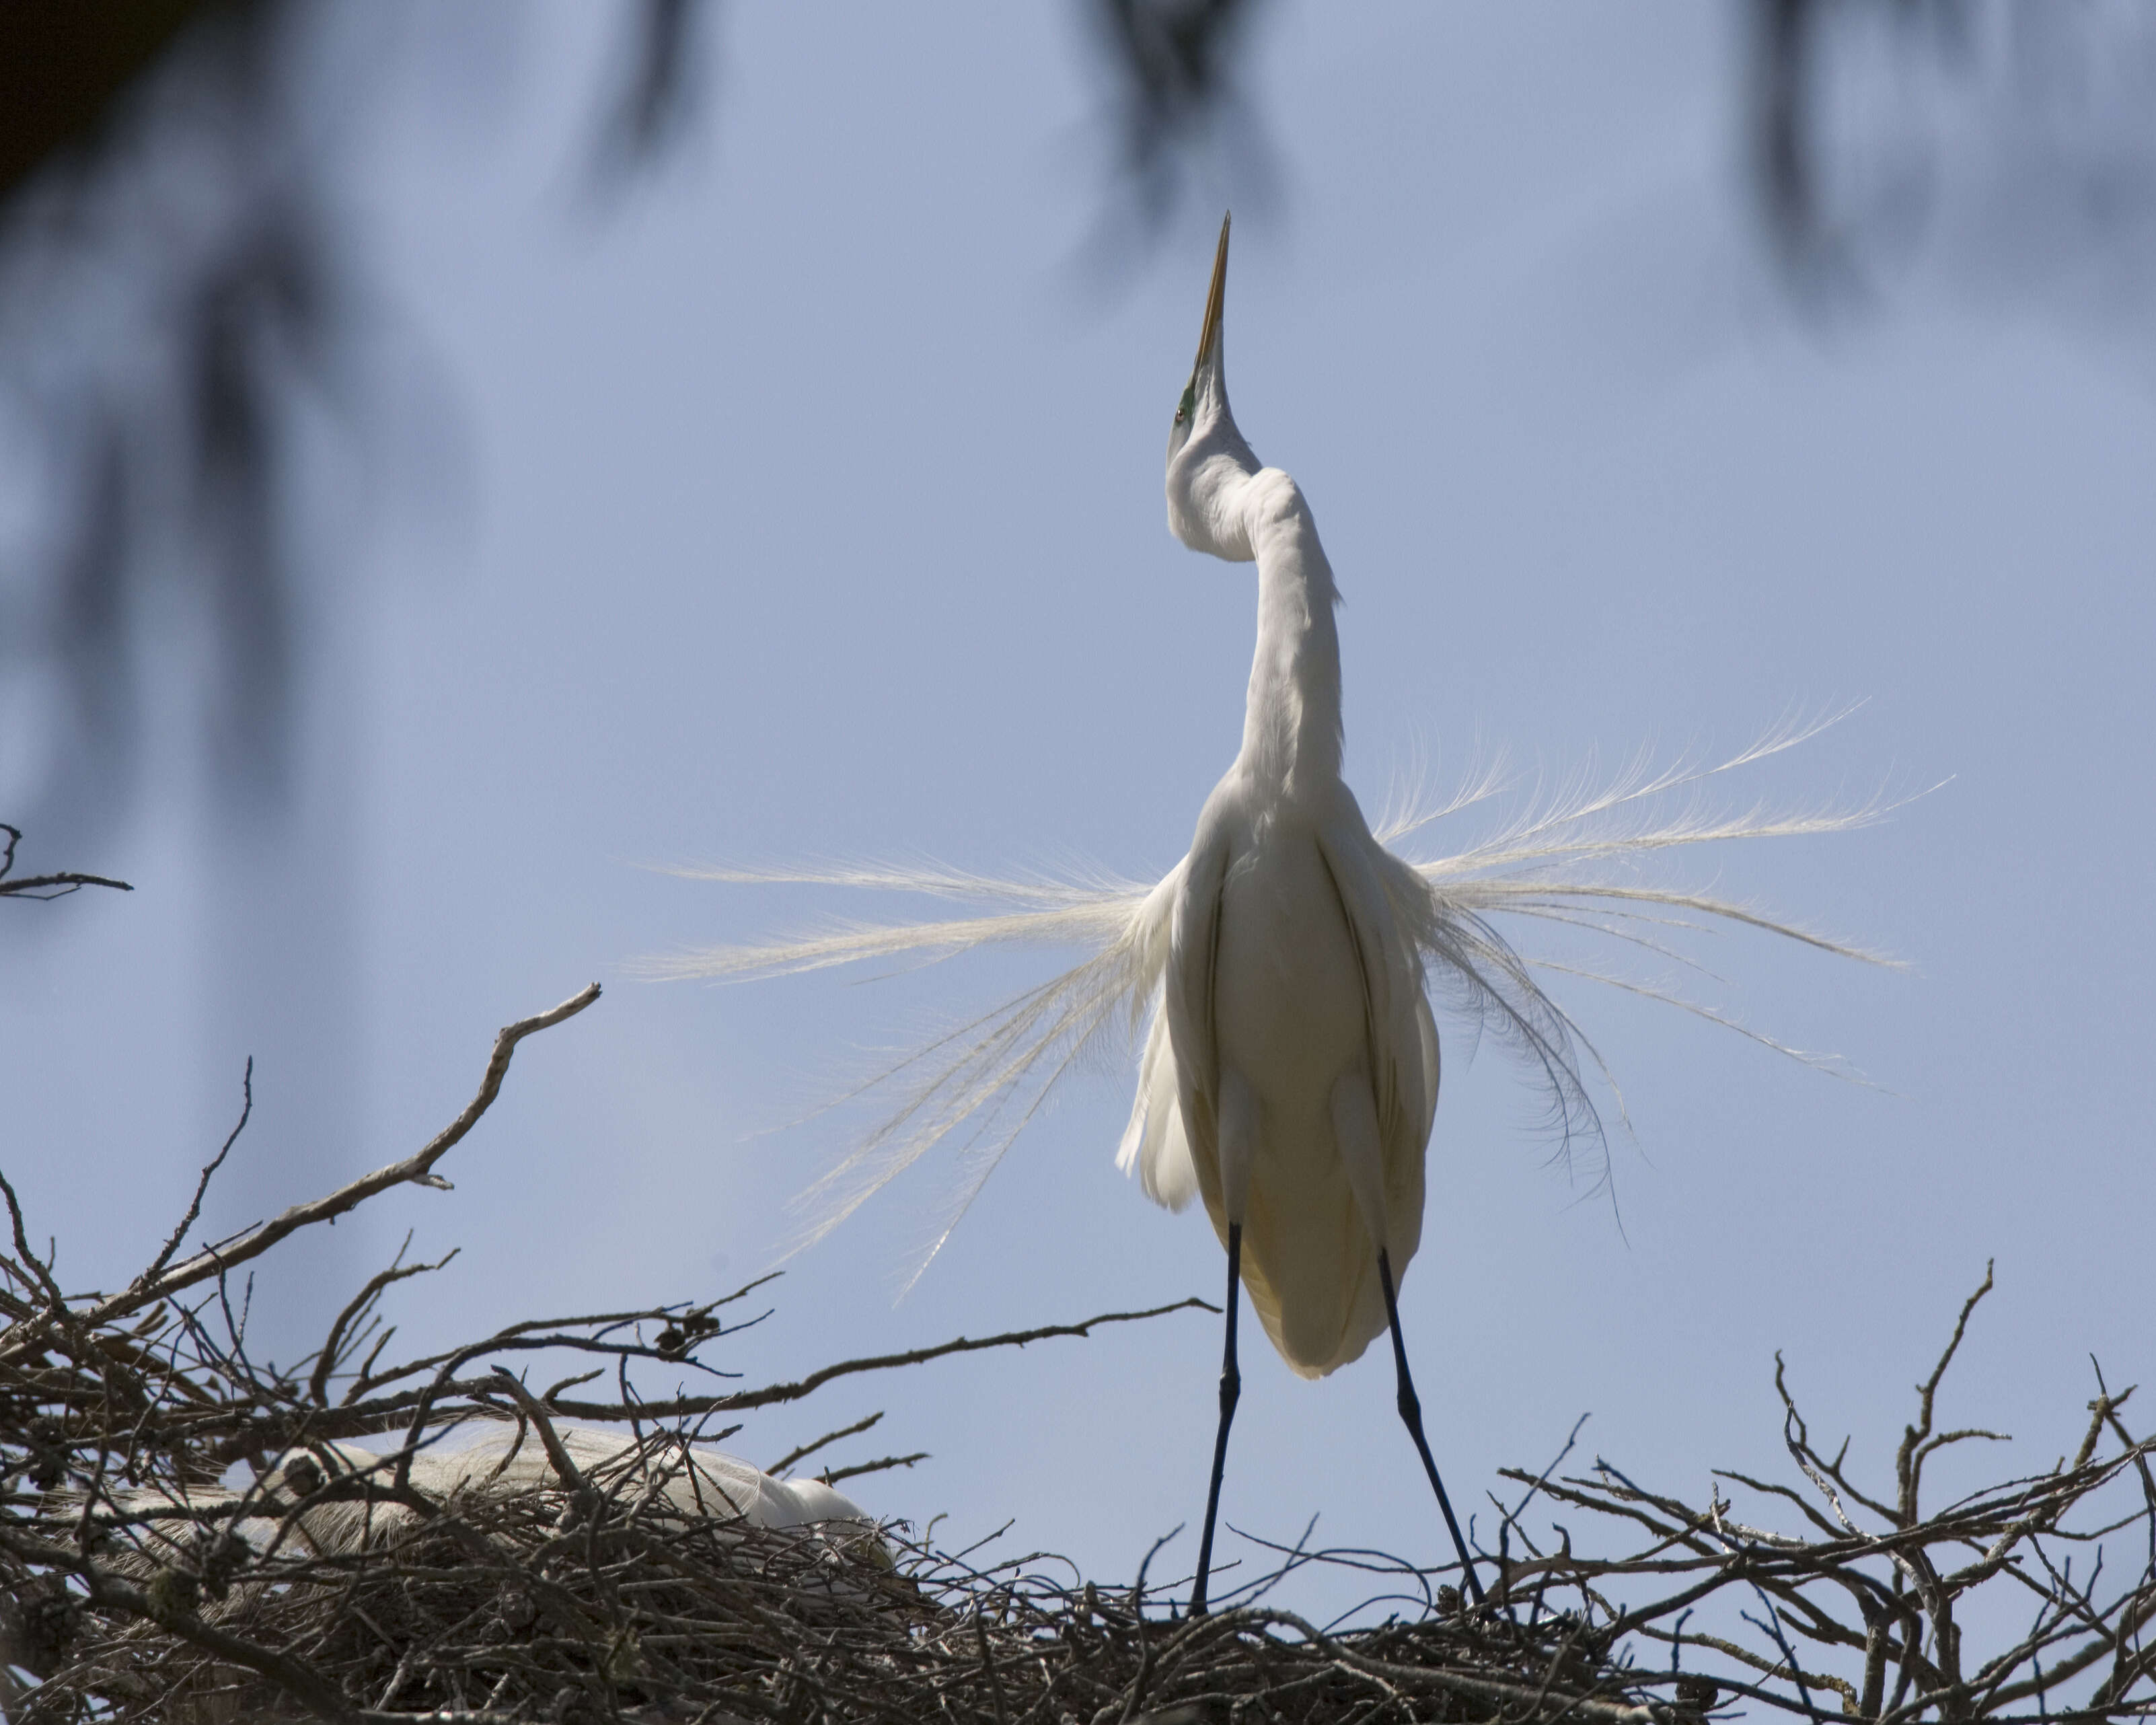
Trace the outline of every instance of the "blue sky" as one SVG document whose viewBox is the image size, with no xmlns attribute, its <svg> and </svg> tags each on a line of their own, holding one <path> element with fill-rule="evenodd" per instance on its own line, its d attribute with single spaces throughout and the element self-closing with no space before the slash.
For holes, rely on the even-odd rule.
<svg viewBox="0 0 2156 1725">
<path fill-rule="evenodd" d="M 1164 529 L 1160 454 L 1196 329 L 1221 192 L 1207 189 L 1113 294 L 1073 264 L 1100 206 L 1101 93 L 1073 18 L 1056 8 L 728 8 L 706 133 L 620 213 L 594 216 L 574 172 L 607 44 L 592 12 L 558 4 L 393 47 L 346 116 L 360 253 L 426 437 L 382 482 L 399 507 L 325 510 L 308 790 L 276 847 L 213 832 L 170 744 L 163 790 L 115 855 L 64 860 L 130 876 L 140 891 L 9 914 L 3 1025 L 10 1167 L 76 1284 L 121 1280 L 155 1248 L 257 1057 L 257 1110 L 224 1202 L 232 1224 L 415 1147 L 463 1105 L 497 1025 L 602 979 L 600 1007 L 524 1047 L 500 1104 L 445 1169 L 459 1189 L 387 1199 L 264 1283 L 263 1322 L 300 1334 L 403 1236 L 464 1256 L 400 1315 L 414 1340 L 521 1316 L 716 1293 L 767 1266 L 793 1193 L 845 1142 L 844 1116 L 787 1127 L 866 1056 L 1046 973 L 1047 957 L 1013 954 L 873 983 L 829 976 L 721 990 L 628 979 L 637 955 L 894 906 L 681 881 L 649 864 L 923 856 L 989 872 L 1082 861 L 1145 877 L 1172 866 L 1239 735 L 1255 600 L 1250 570 L 1192 557 Z M 1918 1379 L 1989 1257 L 2000 1275 L 1943 1417 L 2015 1432 L 2016 1471 L 2071 1446 L 2097 1354 L 2115 1384 L 2149 1369 L 2146 1060 L 2152 1026 L 2150 577 L 2156 426 L 2143 331 L 1941 264 L 1911 269 L 1861 312 L 1800 316 L 1763 264 L 1738 167 L 1734 13 L 1706 8 L 1372 6 L 1265 13 L 1251 85 L 1279 174 L 1273 203 L 1239 210 L 1227 346 L 1239 422 L 1306 489 L 1340 579 L 1350 776 L 1368 805 L 1419 758 L 1440 783 L 1500 747 L 1527 778 L 1739 745 L 1789 712 L 1866 701 L 1845 725 L 1758 774 L 1761 795 L 1799 804 L 1948 783 L 1868 833 L 1697 859 L 1681 872 L 1906 957 L 1898 975 L 1728 937 L 1712 953 L 1748 1024 L 1852 1060 L 1878 1087 L 1835 1083 L 1650 1004 L 1580 987 L 1564 994 L 1622 1076 L 1637 1135 L 1612 1146 L 1620 1208 L 1551 1167 L 1526 1091 L 1499 1058 L 1450 1060 L 1431 1151 L 1429 1222 L 1402 1310 L 1455 1501 L 1549 1456 L 1584 1411 L 1584 1446 L 1686 1492 L 1714 1466 L 1774 1468 L 1776 1348 L 1815 1417 L 1886 1467 Z M 884 1407 L 871 1449 L 935 1454 L 860 1489 L 871 1508 L 1057 1550 L 1111 1576 L 1201 1508 L 1219 1338 L 1196 1315 L 848 1387 L 742 1435 L 752 1459 Z M 894 1192 L 788 1269 L 771 1318 L 726 1360 L 755 1380 L 848 1356 L 1219 1291 L 1221 1255 L 1202 1220 L 1154 1211 L 1111 1167 L 1130 1083 L 1121 1069 L 1080 1082 L 1021 1142 L 913 1295 L 890 1292 L 934 1178 Z M 1436 1556 L 1442 1543 L 1378 1355 L 1312 1388 L 1252 1340 L 1224 1512 L 1238 1527 Z"/>
</svg>

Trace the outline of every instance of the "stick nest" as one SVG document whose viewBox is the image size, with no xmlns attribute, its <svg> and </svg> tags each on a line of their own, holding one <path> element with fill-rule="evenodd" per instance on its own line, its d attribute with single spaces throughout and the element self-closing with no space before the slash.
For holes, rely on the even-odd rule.
<svg viewBox="0 0 2156 1725">
<path fill-rule="evenodd" d="M 524 1322 L 445 1353 L 385 1363 L 384 1296 L 440 1264 L 395 1262 L 360 1289 L 314 1353 L 287 1369 L 254 1362 L 246 1346 L 247 1266 L 287 1239 L 398 1185 L 446 1186 L 433 1168 L 486 1111 L 521 1039 L 583 1010 L 597 988 L 502 1031 L 474 1102 L 418 1154 L 228 1240 L 183 1252 L 221 1151 L 163 1250 L 119 1293 L 64 1295 L 3 1176 L 13 1250 L 0 1252 L 0 1711 L 37 1725 L 321 1718 L 359 1725 L 406 1721 L 950 1722 L 950 1725 L 1177 1725 L 1460 1720 L 1700 1722 L 1717 1709 L 1878 1721 L 2145 1718 L 2156 1710 L 2156 1492 L 2149 1440 L 2134 1439 L 2102 1378 L 2072 1455 L 1932 1511 L 1922 1504 L 1926 1463 L 1943 1449 L 1998 1435 L 1934 1425 L 1935 1396 L 1990 1276 L 1967 1301 L 1879 1490 L 1815 1444 L 1780 1370 L 1786 1481 L 1728 1471 L 1702 1502 L 1644 1488 L 1609 1462 L 1509 1473 L 1517 1501 L 1489 1500 L 1496 1548 L 1477 1548 L 1489 1604 L 1466 1606 L 1445 1572 L 1379 1555 L 1252 1543 L 1267 1559 L 1206 1618 L 1178 1609 L 1188 1578 L 1148 1584 L 1158 1543 L 1131 1585 L 1101 1588 L 1057 1558 L 945 1552 L 902 1524 L 766 1528 L 682 1494 L 694 1446 L 723 1441 L 753 1409 L 803 1399 L 834 1379 L 1166 1316 L 1199 1301 L 829 1365 L 794 1382 L 649 1398 L 632 1376 L 644 1363 L 725 1379 L 705 1358 L 738 1328 L 747 1288 L 715 1302 Z M 1375 1597 L 1327 1625 L 1281 1606 L 1313 1564 L 1355 1571 Z M 448 1477 L 434 1460 L 486 1426 L 510 1471 Z M 1612 1537 L 1597 1556 L 1547 1518 L 1558 1512 Z M 576 1368 L 542 1393 L 526 1383 L 533 1365 L 567 1358 Z M 802 1447 L 774 1471 L 869 1429 L 871 1419 Z M 827 1472 L 833 1481 L 920 1460 L 896 1455 Z M 576 1427 L 620 1434 L 594 1449 Z"/>
</svg>

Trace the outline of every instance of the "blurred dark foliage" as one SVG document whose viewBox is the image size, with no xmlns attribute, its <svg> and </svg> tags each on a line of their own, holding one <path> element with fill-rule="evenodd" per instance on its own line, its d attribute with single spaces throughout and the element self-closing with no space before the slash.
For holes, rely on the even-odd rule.
<svg viewBox="0 0 2156 1725">
<path fill-rule="evenodd" d="M 703 88 L 701 64 L 711 0 L 641 0 L 626 52 L 626 69 L 603 127 L 597 161 L 602 173 L 617 181 L 660 160 L 682 138 L 695 121 Z"/>
<path fill-rule="evenodd" d="M 1783 280 L 1802 296 L 1834 305 L 1866 301 L 1897 275 L 1933 263 L 1953 289 L 2031 302 L 2048 316 L 2131 313 L 2145 322 L 2147 295 L 2156 285 L 2156 13 L 2133 0 L 2033 6 L 2010 0 L 1753 0 L 1747 140 L 1756 208 Z"/>
<path fill-rule="evenodd" d="M 1803 252 L 1811 249 L 1820 223 L 1809 133 L 1813 62 L 1812 38 L 1817 8 L 1814 0 L 1755 0 L 1752 149 L 1758 195 L 1770 233 L 1787 251 Z"/>
<path fill-rule="evenodd" d="M 1832 34 L 1846 23 L 1842 0 L 1754 0 L 1750 121 L 1752 167 L 1758 208 L 1779 261 L 1794 283 L 1814 285 L 1836 276 L 1850 262 L 1825 164 L 1823 64 Z M 1966 52 L 1968 0 L 1862 0 L 1873 16 L 1863 21 L 1868 26 L 1884 18 L 1897 39 L 1888 51 L 1934 54 L 1946 60 Z"/>
<path fill-rule="evenodd" d="M 311 413 L 350 414 L 358 370 L 348 362 L 368 285 L 299 69 L 308 33 L 334 10 L 288 0 L 8 0 L 0 4 L 0 414 L 12 410 L 36 446 L 35 530 L 0 547 L 0 680 L 38 676 L 38 747 L 29 814 L 72 845 L 126 813 L 139 783 L 152 665 L 175 667 L 205 721 L 208 784 L 227 806 L 275 814 L 291 785 L 296 691 L 307 670 L 299 435 Z M 1964 254 L 2014 255 L 2024 281 L 2046 247 L 2084 264 L 2133 249 L 2156 284 L 2156 152 L 2135 130 L 2156 107 L 2156 44 L 2141 12 L 2102 4 L 2034 7 L 1981 0 L 1753 0 L 1746 109 L 1754 203 L 1783 279 L 1805 292 L 1867 285 L 1936 218 L 1955 171 L 1989 172 Z M 1079 0 L 1102 53 L 1110 85 L 1111 193 L 1096 259 L 1122 270 L 1164 231 L 1208 167 L 1240 182 L 1239 202 L 1262 201 L 1267 178 L 1261 127 L 1242 93 L 1257 0 Z M 624 0 L 616 74 L 588 150 L 601 193 L 611 195 L 673 151 L 695 125 L 708 89 L 713 0 Z M 382 13 L 393 30 L 421 14 Z"/>
<path fill-rule="evenodd" d="M 208 11 L 225 9 L 220 0 L 141 0 L 136 4 L 85 5 L 69 0 L 12 0 L 0 13 L 0 197 L 12 191 L 33 172 L 61 153 L 92 149 L 111 121 L 118 96 L 166 52 L 182 29 Z"/>
<path fill-rule="evenodd" d="M 1254 0 L 1091 0 L 1117 90 L 1117 208 L 1136 222 L 1140 238 L 1149 242 L 1163 230 L 1179 203 L 1190 163 L 1223 129 L 1229 132 L 1229 148 L 1245 170 L 1264 168 L 1260 136 L 1240 96 L 1237 74 L 1247 40 Z"/>
<path fill-rule="evenodd" d="M 9 271 L 3 363 L 23 415 L 44 444 L 55 489 L 41 546 L 21 552 L 46 567 L 9 572 L 30 598 L 9 623 L 11 659 L 44 657 L 58 673 L 54 733 L 42 790 L 67 826 L 100 826 L 131 788 L 144 714 L 134 621 L 151 583 L 186 582 L 209 624 L 208 728 L 219 788 L 275 795 L 283 788 L 293 646 L 283 463 L 290 395 L 300 377 L 319 378 L 336 330 L 330 245 L 302 152 L 284 149 L 276 90 L 291 8 L 266 0 L 207 0 L 83 6 L 57 0 L 21 0 L 4 9 L 6 203 L 0 242 Z M 207 234 L 156 233 L 176 157 L 244 169 L 205 213 Z"/>
<path fill-rule="evenodd" d="M 152 664 L 185 660 L 184 685 L 203 710 L 208 785 L 227 810 L 275 814 L 291 788 L 297 682 L 305 675 L 305 566 L 296 439 L 309 411 L 348 411 L 355 384 L 346 360 L 367 295 L 328 162 L 300 110 L 298 64 L 316 9 L 290 0 L 8 0 L 0 8 L 0 380 L 48 465 L 38 531 L 0 556 L 0 678 L 45 672 L 45 737 L 30 798 L 32 817 L 73 843 L 101 832 L 127 811 L 139 787 Z M 1236 81 L 1253 0 L 1086 0 L 1105 43 L 1115 95 L 1116 208 L 1149 241 L 1179 205 L 1190 160 L 1233 127 L 1255 153 Z M 672 151 L 694 124 L 705 92 L 711 0 L 637 0 L 624 8 L 619 73 L 590 150 L 599 190 L 611 194 Z M 198 182 L 177 186 L 177 162 Z"/>
<path fill-rule="evenodd" d="M 38 525 L 0 569 L 0 678 L 48 672 L 47 737 L 32 797 L 33 815 L 72 840 L 102 831 L 126 810 L 138 786 L 151 665 L 187 656 L 186 682 L 204 711 L 209 786 L 228 809 L 275 814 L 291 788 L 296 682 L 306 666 L 297 436 L 309 408 L 347 408 L 354 389 L 343 365 L 365 296 L 333 183 L 296 87 L 315 8 L 284 0 L 9 0 L 0 9 L 0 387 L 37 443 L 46 469 Z M 642 0 L 625 14 L 624 74 L 593 153 L 615 186 L 670 148 L 693 118 L 698 0 Z"/>
</svg>

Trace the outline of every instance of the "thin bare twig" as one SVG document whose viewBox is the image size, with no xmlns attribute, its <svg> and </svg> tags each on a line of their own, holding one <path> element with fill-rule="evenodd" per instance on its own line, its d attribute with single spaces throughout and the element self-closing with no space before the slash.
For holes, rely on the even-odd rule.
<svg viewBox="0 0 2156 1725">
<path fill-rule="evenodd" d="M 128 882 L 73 870 L 13 879 L 8 878 L 13 865 L 16 849 L 23 835 L 19 829 L 7 823 L 0 822 L 0 832 L 7 834 L 3 845 L 0 845 L 0 896 L 13 896 L 40 900 L 49 900 L 65 896 L 86 886 L 129 892 L 134 890 Z"/>
<path fill-rule="evenodd" d="M 505 1027 L 499 1034 L 477 1093 L 458 1117 L 415 1155 L 375 1171 L 325 1196 L 292 1207 L 227 1244 L 208 1249 L 153 1276 L 149 1276 L 83 1313 L 83 1321 L 94 1327 L 111 1323 L 191 1286 L 219 1276 L 257 1257 L 300 1230 L 345 1214 L 370 1198 L 398 1185 L 415 1184 L 449 1190 L 449 1183 L 432 1172 L 434 1164 L 466 1135 L 495 1099 L 517 1044 L 528 1036 L 577 1015 L 600 998 L 601 986 L 595 983 L 553 1009 Z"/>
<path fill-rule="evenodd" d="M 253 1056 L 247 1057 L 243 1074 L 243 1106 L 239 1118 L 214 1157 L 202 1170 L 186 1212 L 147 1269 L 136 1279 L 137 1286 L 153 1281 L 164 1271 L 200 1216 L 203 1202 L 210 1183 L 221 1168 L 251 1118 Z"/>
</svg>

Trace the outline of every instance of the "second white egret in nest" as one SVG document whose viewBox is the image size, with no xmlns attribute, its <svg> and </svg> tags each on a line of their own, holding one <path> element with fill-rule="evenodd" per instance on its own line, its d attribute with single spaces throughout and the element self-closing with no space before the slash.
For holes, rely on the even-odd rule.
<svg viewBox="0 0 2156 1725">
<path fill-rule="evenodd" d="M 922 1267 L 1054 1084 L 1107 1031 L 1152 1014 L 1119 1163 L 1155 1201 L 1177 1209 L 1199 1195 L 1227 1252 L 1229 1271 L 1219 1422 L 1191 1609 L 1204 1611 L 1228 1436 L 1240 1390 L 1236 1342 L 1239 1281 L 1270 1340 L 1297 1374 L 1322 1378 L 1390 1330 L 1399 1405 L 1477 1600 L 1482 1592 L 1428 1445 L 1402 1339 L 1396 1290 L 1419 1245 L 1440 1056 L 1430 992 L 1518 1053 L 1548 1092 L 1563 1137 L 1602 1131 L 1579 1062 L 1594 1050 L 1489 917 L 1506 912 L 1587 927 L 1666 952 L 1666 924 L 1732 921 L 1856 958 L 1871 956 L 1721 898 L 1645 884 L 1624 866 L 1672 845 L 1843 830 L 1876 817 L 1879 807 L 1782 817 L 1761 811 L 1646 819 L 1646 804 L 1789 747 L 1819 727 L 1787 727 L 1720 765 L 1631 777 L 1524 818 L 1466 854 L 1416 863 L 1387 847 L 1433 817 L 1402 820 L 1375 835 L 1342 775 L 1342 725 L 1335 583 L 1306 501 L 1286 472 L 1261 465 L 1233 421 L 1224 383 L 1222 317 L 1229 229 L 1224 221 L 1195 362 L 1169 433 L 1166 487 L 1169 526 L 1186 547 L 1257 568 L 1257 638 L 1240 752 L 1204 804 L 1189 852 L 1159 883 L 999 881 L 926 869 L 707 870 L 706 878 L 909 891 L 973 902 L 978 913 L 946 922 L 842 928 L 805 939 L 688 953 L 651 966 L 662 975 L 737 978 L 1016 942 L 1080 946 L 1086 961 L 932 1044 L 871 1081 L 899 1091 L 898 1106 L 855 1153 L 811 1189 L 813 1242 L 931 1147 L 957 1135 L 974 1164 Z"/>
</svg>

